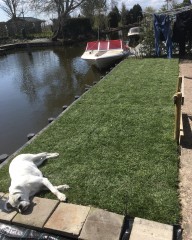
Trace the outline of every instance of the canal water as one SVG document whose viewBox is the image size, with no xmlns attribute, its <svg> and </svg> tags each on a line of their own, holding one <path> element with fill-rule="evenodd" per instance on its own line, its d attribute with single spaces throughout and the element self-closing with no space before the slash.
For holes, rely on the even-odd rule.
<svg viewBox="0 0 192 240">
<path fill-rule="evenodd" d="M 18 51 L 5 56 L 0 56 L 0 155 L 5 153 L 10 155 L 24 144 L 27 140 L 27 135 L 30 133 L 37 133 L 48 124 L 48 118 L 52 117 L 56 117 L 61 113 L 63 105 L 69 105 L 73 102 L 76 95 L 80 95 L 84 92 L 87 85 L 93 85 L 93 82 L 99 81 L 101 74 L 98 70 L 92 67 L 85 61 L 80 58 L 85 48 L 77 47 L 55 47 L 50 49 L 32 50 L 31 56 L 27 51 Z"/>
</svg>

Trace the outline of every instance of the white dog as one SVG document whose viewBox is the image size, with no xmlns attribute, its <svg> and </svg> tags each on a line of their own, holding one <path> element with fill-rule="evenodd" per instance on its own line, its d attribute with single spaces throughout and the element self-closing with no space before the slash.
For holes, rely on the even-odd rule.
<svg viewBox="0 0 192 240">
<path fill-rule="evenodd" d="M 30 206 L 30 202 L 29 198 L 33 196 L 41 190 L 49 189 L 53 194 L 55 194 L 60 201 L 66 201 L 66 195 L 58 191 L 61 190 L 68 189 L 70 186 L 66 185 L 53 186 L 47 178 L 43 177 L 42 173 L 37 167 L 43 163 L 46 159 L 56 157 L 60 154 L 56 153 L 40 153 L 38 154 L 21 154 L 14 158 L 11 163 L 9 167 L 9 172 L 11 180 L 11 185 L 9 188 L 9 197 L 5 205 L 5 210 L 9 211 L 15 208 L 20 212 L 24 211 Z"/>
</svg>

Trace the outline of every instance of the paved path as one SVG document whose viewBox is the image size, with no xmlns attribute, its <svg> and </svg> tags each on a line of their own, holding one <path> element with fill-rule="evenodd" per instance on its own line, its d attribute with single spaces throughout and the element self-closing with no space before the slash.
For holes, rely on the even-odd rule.
<svg viewBox="0 0 192 240">
<path fill-rule="evenodd" d="M 185 76 L 184 81 L 184 104 L 182 108 L 183 118 L 184 137 L 181 140 L 181 147 L 180 168 L 180 194 L 182 210 L 182 226 L 184 230 L 183 233 L 183 240 L 192 240 L 192 61 L 187 61 L 185 60 L 179 64 L 180 76 Z"/>
</svg>

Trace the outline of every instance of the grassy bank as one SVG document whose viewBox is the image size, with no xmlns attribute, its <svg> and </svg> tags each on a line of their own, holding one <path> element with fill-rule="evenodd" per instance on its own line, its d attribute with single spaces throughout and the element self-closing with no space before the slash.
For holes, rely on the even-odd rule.
<svg viewBox="0 0 192 240">
<path fill-rule="evenodd" d="M 71 187 L 67 194 L 70 203 L 94 206 L 123 214 L 126 203 L 129 215 L 145 218 L 167 223 L 177 223 L 179 218 L 179 205 L 177 192 L 178 174 L 178 158 L 175 143 L 173 139 L 174 119 L 174 109 L 172 97 L 175 91 L 178 74 L 178 61 L 165 59 L 146 59 L 140 60 L 128 59 L 123 62 L 102 81 L 88 92 L 45 132 L 30 145 L 25 148 L 22 152 L 36 153 L 45 151 L 50 152 L 60 152 L 59 158 L 48 161 L 41 169 L 44 175 L 48 177 L 55 185 L 66 183 Z M 8 166 L 5 166 L 0 172 L 1 191 L 7 191 L 9 185 Z M 51 193 L 45 193 L 44 197 L 55 198 Z"/>
</svg>

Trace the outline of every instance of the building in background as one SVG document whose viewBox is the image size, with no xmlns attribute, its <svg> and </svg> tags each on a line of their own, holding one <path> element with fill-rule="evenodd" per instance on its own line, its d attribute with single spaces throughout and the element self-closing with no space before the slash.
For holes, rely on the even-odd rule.
<svg viewBox="0 0 192 240">
<path fill-rule="evenodd" d="M 16 17 L 18 18 L 8 20 L 6 23 L 6 26 L 8 31 L 8 35 L 10 36 L 14 36 L 19 35 L 40 33 L 42 32 L 42 28 L 46 21 L 31 17 Z"/>
</svg>

